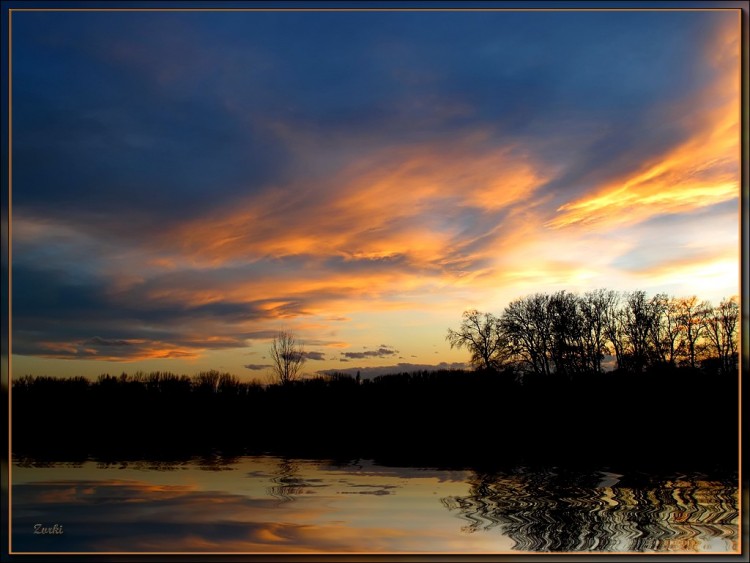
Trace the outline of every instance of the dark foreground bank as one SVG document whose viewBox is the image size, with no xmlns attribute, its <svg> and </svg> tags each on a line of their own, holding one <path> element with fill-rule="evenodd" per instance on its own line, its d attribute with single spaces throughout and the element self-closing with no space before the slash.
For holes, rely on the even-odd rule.
<svg viewBox="0 0 750 563">
<path fill-rule="evenodd" d="M 13 386 L 13 456 L 40 459 L 171 459 L 214 452 L 228 454 L 256 453 L 337 459 L 367 458 L 386 464 L 468 467 L 543 464 L 600 468 L 726 471 L 738 468 L 738 389 L 736 378 L 711 376 L 691 370 L 673 370 L 637 375 L 612 373 L 595 376 L 526 378 L 521 382 L 504 373 L 442 372 L 388 376 L 361 383 L 347 377 L 307 380 L 288 385 L 259 386 L 225 378 L 224 384 L 196 385 L 193 379 L 164 374 L 160 377 L 80 379 L 26 378 Z"/>
</svg>

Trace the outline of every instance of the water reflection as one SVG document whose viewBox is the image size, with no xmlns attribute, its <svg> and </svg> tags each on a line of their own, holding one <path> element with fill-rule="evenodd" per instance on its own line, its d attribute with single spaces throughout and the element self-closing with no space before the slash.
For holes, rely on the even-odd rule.
<svg viewBox="0 0 750 563">
<path fill-rule="evenodd" d="M 273 485 L 266 488 L 268 495 L 279 500 L 281 502 L 288 502 L 293 501 L 298 497 L 302 495 L 315 493 L 314 488 L 328 487 L 328 484 L 322 483 L 322 479 L 308 478 L 303 477 L 300 473 L 302 470 L 301 463 L 296 460 L 285 458 L 280 458 L 277 463 L 277 467 L 275 472 L 268 477 Z M 250 476 L 262 478 L 262 474 L 255 473 Z"/>
<path fill-rule="evenodd" d="M 135 481 L 63 481 L 13 487 L 17 505 L 14 514 L 14 549 L 21 551 L 91 551 L 95 552 L 184 551 L 302 551 L 311 549 L 314 530 L 297 522 L 280 522 L 275 519 L 277 502 L 273 499 L 253 497 L 215 490 L 205 491 L 194 485 L 157 485 Z M 64 523 L 65 534 L 55 537 L 38 537 L 33 534 L 33 525 L 39 522 Z"/>
<path fill-rule="evenodd" d="M 469 480 L 468 495 L 441 498 L 443 505 L 460 516 L 466 523 L 461 530 L 470 533 L 495 531 L 511 537 L 516 550 L 541 552 L 606 551 L 648 552 L 657 551 L 735 551 L 738 520 L 736 489 L 727 483 L 696 476 L 691 477 L 681 476 L 658 480 L 647 478 L 635 479 L 601 472 L 575 473 L 563 471 L 526 471 L 518 469 L 511 472 L 473 473 Z"/>
<path fill-rule="evenodd" d="M 614 552 L 721 552 L 737 550 L 738 516 L 735 480 L 695 474 L 665 477 L 518 468 L 506 471 L 460 471 L 380 466 L 370 461 L 347 465 L 267 456 L 228 458 L 208 456 L 172 461 L 86 462 L 82 464 L 18 463 L 13 466 L 13 540 L 16 551 L 112 551 L 253 552 L 404 552 L 478 553 L 607 551 Z M 34 524 L 65 524 L 65 536 L 40 538 L 33 535 Z"/>
</svg>

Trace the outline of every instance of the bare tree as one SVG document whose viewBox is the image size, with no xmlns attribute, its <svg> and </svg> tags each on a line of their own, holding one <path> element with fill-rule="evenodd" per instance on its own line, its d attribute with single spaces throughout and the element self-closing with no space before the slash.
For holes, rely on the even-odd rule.
<svg viewBox="0 0 750 563">
<path fill-rule="evenodd" d="M 579 307 L 582 320 L 582 334 L 586 369 L 597 374 L 602 373 L 602 359 L 607 352 L 605 331 L 606 327 L 606 313 L 607 301 L 609 293 L 603 288 L 585 293 L 579 301 Z"/>
<path fill-rule="evenodd" d="M 270 352 L 272 362 L 272 369 L 276 381 L 284 385 L 287 385 L 298 379 L 302 366 L 306 360 L 302 346 L 297 343 L 292 333 L 287 331 L 280 331 L 274 339 L 271 345 Z"/>
<path fill-rule="evenodd" d="M 639 374 L 656 367 L 681 365 L 696 369 L 702 361 L 710 360 L 710 366 L 704 362 L 703 367 L 728 374 L 736 373 L 738 356 L 739 307 L 736 298 L 725 300 L 715 310 L 710 303 L 692 297 L 679 299 L 660 293 L 649 299 L 644 291 L 621 292 L 599 289 L 580 296 L 563 290 L 552 294 L 538 293 L 510 301 L 499 318 L 473 310 L 465 312 L 460 331 L 449 330 L 447 338 L 452 347 L 465 347 L 471 352 L 474 365 L 484 369 L 513 364 L 525 371 L 541 375 L 559 374 L 572 376 L 583 373 L 602 373 L 604 356 L 613 352 L 619 370 Z"/>
<path fill-rule="evenodd" d="M 722 300 L 718 306 L 707 313 L 703 320 L 705 337 L 709 344 L 709 348 L 719 361 L 720 370 L 723 375 L 729 375 L 737 371 L 737 331 L 739 315 L 739 305 L 736 297 Z"/>
<path fill-rule="evenodd" d="M 550 350 L 556 373 L 562 375 L 570 375 L 583 370 L 582 362 L 584 355 L 583 318 L 580 311 L 579 298 L 574 294 L 563 290 L 551 295 L 547 304 L 547 315 L 550 325 Z"/>
<path fill-rule="evenodd" d="M 619 292 L 612 290 L 608 290 L 603 294 L 604 312 L 604 331 L 606 337 L 612 345 L 612 350 L 615 356 L 617 368 L 622 369 L 626 368 L 626 359 L 625 342 L 626 340 L 624 327 L 625 323 L 623 310 L 620 306 L 622 297 Z"/>
<path fill-rule="evenodd" d="M 193 377 L 193 387 L 205 393 L 214 393 L 218 392 L 219 384 L 222 375 L 216 370 L 211 370 L 207 372 L 201 372 Z"/>
<path fill-rule="evenodd" d="M 542 375 L 550 375 L 552 370 L 550 300 L 550 295 L 539 293 L 512 301 L 504 310 L 500 321 L 501 329 L 508 339 L 513 354 L 534 373 Z"/>
<path fill-rule="evenodd" d="M 466 348 L 471 354 L 471 362 L 475 367 L 488 370 L 497 369 L 507 358 L 509 352 L 507 340 L 500 329 L 499 320 L 493 315 L 489 313 L 481 313 L 476 310 L 468 310 L 463 313 L 463 320 L 458 331 L 449 329 L 446 338 L 452 348 Z"/>
<path fill-rule="evenodd" d="M 215 370 L 211 370 L 207 372 L 202 372 L 192 377 L 192 384 L 194 388 L 202 392 L 214 394 L 219 393 L 237 393 L 241 385 L 239 378 L 237 376 L 227 373 L 221 373 Z M 162 385 L 165 379 L 162 375 L 161 379 Z M 155 376 L 160 374 L 151 374 L 151 379 Z"/>
<path fill-rule="evenodd" d="M 683 298 L 678 301 L 678 316 L 680 324 L 682 340 L 681 345 L 688 366 L 692 368 L 696 368 L 699 349 L 698 344 L 705 330 L 705 319 L 709 312 L 712 308 L 708 302 L 699 302 L 697 296 L 692 296 L 688 298 Z"/>
<path fill-rule="evenodd" d="M 657 361 L 675 367 L 679 343 L 680 331 L 678 300 L 663 293 L 652 296 L 651 303 L 654 314 L 654 320 L 651 332 L 652 345 Z"/>
<path fill-rule="evenodd" d="M 627 355 L 630 361 L 630 369 L 636 373 L 641 373 L 648 364 L 649 356 L 653 356 L 650 344 L 656 317 L 653 303 L 647 299 L 644 291 L 637 290 L 627 294 L 625 300 L 623 312 L 623 327 L 627 342 Z"/>
</svg>

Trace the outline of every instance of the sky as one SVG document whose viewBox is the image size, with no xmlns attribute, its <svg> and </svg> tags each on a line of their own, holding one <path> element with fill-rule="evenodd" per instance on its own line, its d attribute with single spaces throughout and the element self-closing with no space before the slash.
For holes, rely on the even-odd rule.
<svg viewBox="0 0 750 563">
<path fill-rule="evenodd" d="M 232 372 L 246 380 L 268 377 L 270 339 L 281 330 L 292 331 L 307 353 L 306 374 L 335 370 L 372 374 L 431 367 L 464 367 L 467 351 L 451 350 L 444 336 L 470 307 L 497 314 L 512 300 L 535 292 L 584 291 L 599 288 L 698 297 L 718 302 L 739 292 L 740 34 L 738 10 L 672 11 L 392 11 L 280 12 L 15 11 L 12 16 L 12 375 L 81 375 L 160 370 L 191 374 L 210 369 Z"/>
</svg>

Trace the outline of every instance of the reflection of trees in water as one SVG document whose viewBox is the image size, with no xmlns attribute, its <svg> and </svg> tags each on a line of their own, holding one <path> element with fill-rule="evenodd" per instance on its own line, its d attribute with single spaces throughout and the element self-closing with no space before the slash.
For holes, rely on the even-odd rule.
<svg viewBox="0 0 750 563">
<path fill-rule="evenodd" d="M 239 457 L 230 455 L 213 453 L 214 454 L 208 454 L 196 459 L 195 462 L 199 465 L 200 469 L 208 471 L 225 471 L 232 470 L 239 462 Z"/>
<path fill-rule="evenodd" d="M 601 473 L 576 474 L 565 472 L 533 472 L 526 474 L 519 472 L 506 473 L 474 473 L 469 482 L 469 495 L 443 498 L 442 502 L 450 511 L 456 511 L 467 523 L 462 529 L 467 532 L 497 529 L 515 541 L 514 548 L 523 551 L 667 551 L 736 550 L 738 515 L 736 489 L 722 483 L 694 478 L 685 478 L 629 484 L 624 480 L 617 483 L 603 482 Z"/>
<path fill-rule="evenodd" d="M 276 472 L 270 480 L 275 484 L 267 488 L 268 494 L 284 502 L 294 501 L 296 496 L 303 494 L 305 488 L 308 484 L 302 479 L 298 475 L 300 468 L 299 463 L 289 459 L 282 458 L 278 460 L 278 464 Z"/>
</svg>

